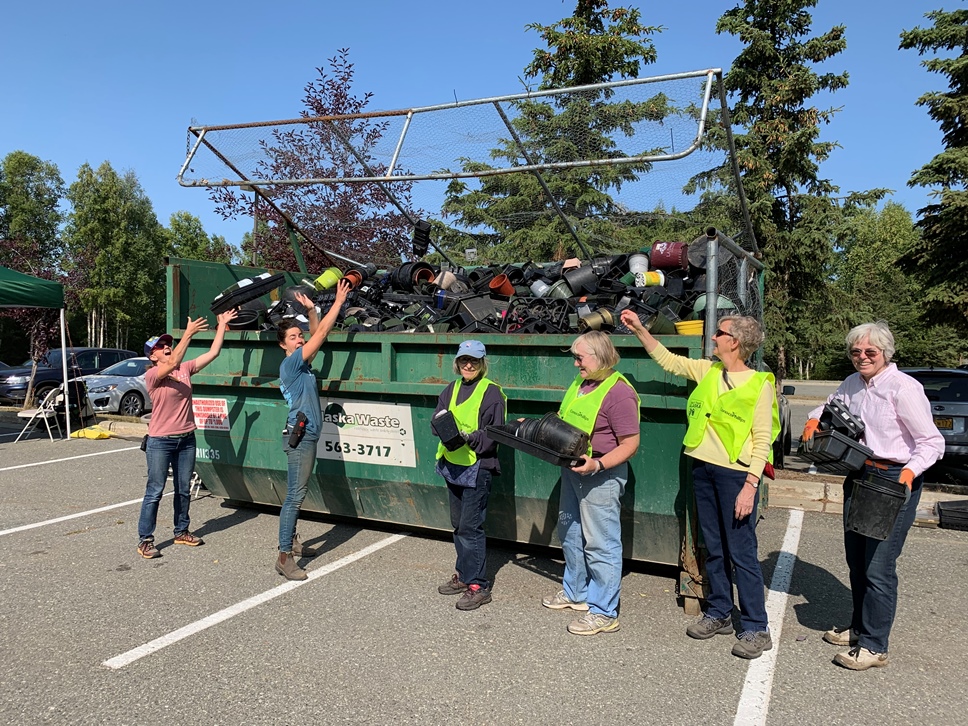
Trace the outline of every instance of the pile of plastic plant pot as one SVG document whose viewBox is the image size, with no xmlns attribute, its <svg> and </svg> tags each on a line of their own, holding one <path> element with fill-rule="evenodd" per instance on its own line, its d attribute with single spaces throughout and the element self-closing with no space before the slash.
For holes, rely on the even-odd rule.
<svg viewBox="0 0 968 726">
<path fill-rule="evenodd" d="M 826 404 L 821 415 L 819 428 L 808 441 L 801 441 L 798 450 L 798 455 L 804 459 L 813 463 L 819 471 L 840 475 L 844 475 L 862 468 L 866 460 L 872 457 L 872 450 L 859 443 L 865 427 L 863 423 L 849 412 L 841 401 L 834 399 Z"/>
<path fill-rule="evenodd" d="M 226 291 L 219 298 L 239 304 L 245 327 L 272 330 L 285 319 L 291 319 L 308 328 L 305 308 L 296 301 L 298 292 L 308 296 L 322 312 L 330 307 L 338 280 L 345 278 L 354 286 L 337 319 L 337 329 L 347 332 L 393 332 L 545 334 L 572 334 L 594 329 L 628 335 L 618 316 L 625 308 L 635 311 L 644 325 L 656 334 L 677 334 L 677 322 L 700 319 L 705 306 L 704 253 L 690 254 L 690 245 L 683 242 L 657 242 L 637 253 L 596 256 L 586 260 L 572 259 L 544 264 L 532 262 L 464 268 L 439 267 L 421 259 L 382 272 L 372 265 L 362 265 L 342 271 L 334 267 L 283 290 L 278 300 L 267 306 L 258 298 L 245 299 L 242 293 Z M 729 311 L 735 305 L 720 294 L 716 306 Z M 692 243 L 705 251 L 705 240 Z M 258 280 L 263 289 L 269 280 Z"/>
</svg>

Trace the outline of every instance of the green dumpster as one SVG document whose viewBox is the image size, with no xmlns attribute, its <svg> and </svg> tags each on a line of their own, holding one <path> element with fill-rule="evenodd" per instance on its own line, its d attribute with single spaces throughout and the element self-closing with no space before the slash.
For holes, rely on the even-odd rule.
<svg viewBox="0 0 968 726">
<path fill-rule="evenodd" d="M 454 377 L 451 366 L 454 353 L 466 334 L 332 332 L 312 365 L 319 378 L 324 424 L 304 510 L 374 521 L 451 531 L 446 486 L 434 471 L 437 442 L 428 425 L 441 389 Z M 280 506 L 286 495 L 286 459 L 281 446 L 288 408 L 279 392 L 278 370 L 284 355 L 272 331 L 228 331 L 220 357 L 193 378 L 198 447 L 196 469 L 213 495 L 240 502 Z M 641 398 L 641 446 L 632 461 L 622 509 L 624 554 L 627 559 L 680 567 L 680 591 L 689 610 L 696 610 L 701 592 L 689 469 L 682 452 L 688 384 L 657 366 L 633 336 L 612 337 L 623 358 L 618 368 L 635 386 Z M 556 409 L 576 372 L 568 350 L 574 335 L 475 335 L 488 347 L 489 377 L 501 384 L 508 398 L 508 418 L 537 417 Z M 503 446 L 500 454 L 502 475 L 494 481 L 486 525 L 489 536 L 514 542 L 558 546 L 556 528 L 560 482 L 558 467 Z M 211 316 L 208 306 L 217 294 L 237 281 L 266 270 L 170 258 L 168 265 L 168 327 L 176 337 L 188 317 Z M 696 358 L 703 354 L 701 336 L 666 336 L 662 342 L 675 352 Z M 208 350 L 213 333 L 195 335 L 187 358 Z M 299 284 L 302 275 L 286 273 L 288 284 Z"/>
</svg>

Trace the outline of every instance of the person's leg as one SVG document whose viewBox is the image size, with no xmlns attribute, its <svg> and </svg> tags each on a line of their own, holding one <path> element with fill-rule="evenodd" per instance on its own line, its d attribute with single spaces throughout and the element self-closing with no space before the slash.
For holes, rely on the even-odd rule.
<svg viewBox="0 0 968 726">
<path fill-rule="evenodd" d="M 569 469 L 562 466 L 558 529 L 558 534 L 562 546 L 565 563 L 562 585 L 567 599 L 577 603 L 585 603 L 588 595 L 589 574 L 586 567 L 583 549 L 584 541 L 580 509 L 580 476 Z"/>
<path fill-rule="evenodd" d="M 699 461 L 692 471 L 698 521 L 702 532 L 707 553 L 705 562 L 706 578 L 710 585 L 705 616 L 719 620 L 730 618 L 733 609 L 732 592 L 732 581 L 724 550 L 725 537 L 722 528 L 719 503 L 715 487 L 714 476 L 711 466 Z"/>
<path fill-rule="evenodd" d="M 163 437 L 149 437 L 146 446 L 147 476 L 146 492 L 142 504 L 138 527 L 139 541 L 153 539 L 156 526 L 158 507 L 165 485 L 172 454 L 171 440 Z"/>
<path fill-rule="evenodd" d="M 309 481 L 316 459 L 316 440 L 304 437 L 296 448 L 290 448 L 286 440 L 283 447 L 288 459 L 287 478 L 287 495 L 280 511 L 279 532 L 279 550 L 281 554 L 291 553 L 299 510 L 306 496 Z"/>
<path fill-rule="evenodd" d="M 625 463 L 610 469 L 580 478 L 580 483 L 583 494 L 579 503 L 583 533 L 585 538 L 583 559 L 587 568 L 589 583 L 587 593 L 587 603 L 591 614 L 600 614 L 610 618 L 618 617 L 622 571 L 622 550 L 620 512 L 620 499 L 627 481 L 628 468 Z"/>
<path fill-rule="evenodd" d="M 457 571 L 461 580 L 468 585 L 478 585 L 486 590 L 490 585 L 486 576 L 486 539 L 484 526 L 492 476 L 490 471 L 479 470 L 476 487 L 471 488 L 463 487 L 461 494 L 462 503 L 458 525 L 455 535 L 455 543 L 461 542 L 457 549 L 458 553 Z"/>
<path fill-rule="evenodd" d="M 171 461 L 174 490 L 173 504 L 174 512 L 174 533 L 175 537 L 188 532 L 190 525 L 190 517 L 189 512 L 190 502 L 191 480 L 194 469 L 196 454 L 196 435 L 192 433 L 185 437 L 172 439 L 175 444 Z"/>
<path fill-rule="evenodd" d="M 851 591 L 852 605 L 852 611 L 850 623 L 850 630 L 859 634 L 863 628 L 862 617 L 863 606 L 867 590 L 867 562 L 869 558 L 867 551 L 869 542 L 869 538 L 845 529 L 852 498 L 854 482 L 858 475 L 853 472 L 847 475 L 844 484 L 843 518 L 845 530 L 844 535 L 845 558 L 848 568 L 848 574 Z"/>
<path fill-rule="evenodd" d="M 898 582 L 896 564 L 909 531 L 914 521 L 922 489 L 923 477 L 914 480 L 910 495 L 898 515 L 891 533 L 885 541 L 869 540 L 868 559 L 866 568 L 867 582 L 867 591 L 862 605 L 861 620 L 863 627 L 859 635 L 859 645 L 875 653 L 887 653 L 889 648 L 889 637 L 896 612 Z M 896 477 L 900 471 L 900 466 L 896 471 L 885 475 Z"/>
<path fill-rule="evenodd" d="M 713 466 L 721 524 L 725 537 L 729 560 L 724 562 L 725 568 L 733 567 L 740 608 L 740 619 L 742 632 L 758 633 L 768 631 L 768 622 L 765 604 L 764 579 L 758 556 L 758 544 L 755 531 L 758 493 L 754 499 L 753 513 L 741 520 L 735 519 L 735 502 L 745 484 L 746 472 Z"/>
</svg>

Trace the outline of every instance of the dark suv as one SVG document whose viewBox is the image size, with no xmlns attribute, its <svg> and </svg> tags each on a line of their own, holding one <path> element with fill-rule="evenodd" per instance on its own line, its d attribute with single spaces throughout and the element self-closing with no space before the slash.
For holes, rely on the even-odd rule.
<svg viewBox="0 0 968 726">
<path fill-rule="evenodd" d="M 68 348 L 68 378 L 92 374 L 118 362 L 139 355 L 133 351 L 104 348 Z M 23 406 L 33 364 L 29 361 L 22 366 L 3 369 L 0 373 L 0 404 Z M 35 398 L 41 401 L 48 392 L 63 382 L 63 369 L 60 349 L 52 349 L 38 365 L 34 382 Z"/>
<path fill-rule="evenodd" d="M 945 453 L 942 463 L 946 465 L 968 466 L 968 431 L 965 426 L 968 421 L 968 370 L 937 368 L 907 368 L 902 371 L 918 380 L 923 386 L 930 405 L 935 424 L 945 439 Z"/>
</svg>

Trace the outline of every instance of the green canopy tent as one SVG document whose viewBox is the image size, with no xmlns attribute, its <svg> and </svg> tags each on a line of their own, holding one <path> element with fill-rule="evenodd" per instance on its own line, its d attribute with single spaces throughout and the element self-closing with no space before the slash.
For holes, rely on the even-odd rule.
<svg viewBox="0 0 968 726">
<path fill-rule="evenodd" d="M 28 307 L 60 309 L 61 357 L 63 372 L 63 389 L 65 393 L 65 411 L 69 411 L 68 388 L 67 381 L 68 377 L 65 328 L 64 292 L 62 284 L 34 277 L 0 266 L 0 307 Z M 65 416 L 68 440 L 70 436 L 70 416 Z"/>
</svg>

